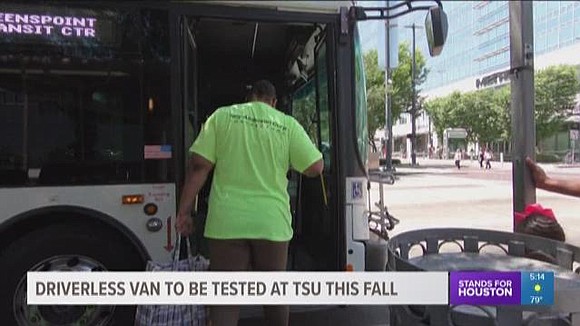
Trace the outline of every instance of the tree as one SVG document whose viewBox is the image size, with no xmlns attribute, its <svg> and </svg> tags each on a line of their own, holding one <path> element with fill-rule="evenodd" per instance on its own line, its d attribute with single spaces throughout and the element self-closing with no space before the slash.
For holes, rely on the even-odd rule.
<svg viewBox="0 0 580 326">
<path fill-rule="evenodd" d="M 296 119 L 304 128 L 307 133 L 315 144 L 318 144 L 318 127 L 316 113 L 316 95 L 314 83 L 309 83 L 297 92 L 295 95 L 294 101 L 292 105 L 293 115 Z"/>
<path fill-rule="evenodd" d="M 549 67 L 538 72 L 535 76 L 535 107 L 536 137 L 537 143 L 541 140 L 553 135 L 559 131 L 566 117 L 571 113 L 570 111 L 575 102 L 575 97 L 579 90 L 579 84 L 576 73 L 576 67 L 569 65 L 558 65 Z"/>
<path fill-rule="evenodd" d="M 396 118 L 400 116 L 402 112 L 408 112 L 412 106 L 413 97 L 411 73 L 412 71 L 412 53 L 408 42 L 403 42 L 399 44 L 398 57 L 399 64 L 392 72 L 392 86 L 388 93 L 391 95 L 393 117 Z M 416 56 L 416 76 L 415 81 L 417 96 L 420 92 L 420 87 L 425 81 L 428 74 L 428 70 L 426 67 L 426 61 L 423 55 L 419 49 L 416 49 L 415 58 Z M 420 114 L 420 110 L 416 110 L 418 115 Z M 418 109 L 421 107 L 417 106 Z"/>
<path fill-rule="evenodd" d="M 464 128 L 467 132 L 467 139 L 470 141 L 478 141 L 484 143 L 505 139 L 510 126 L 509 115 L 509 91 L 501 90 L 484 90 L 465 93 L 455 92 L 445 97 L 432 100 L 426 103 L 426 110 L 432 118 L 439 137 L 442 137 L 443 130 L 446 128 Z"/>
<path fill-rule="evenodd" d="M 456 91 L 447 96 L 427 101 L 424 106 L 426 110 L 433 122 L 435 131 L 440 139 L 443 139 L 443 133 L 446 128 L 463 128 L 464 124 L 462 120 L 462 116 L 464 113 L 462 101 L 462 95 L 460 92 Z"/>
<path fill-rule="evenodd" d="M 499 118 L 498 120 L 500 133 L 499 138 L 504 141 L 510 141 L 512 132 L 511 119 L 511 87 L 508 85 L 503 87 L 492 92 L 492 99 L 495 104 L 493 108 Z"/>
<path fill-rule="evenodd" d="M 509 120 L 509 107 L 504 106 L 502 97 L 509 93 L 501 92 L 496 90 L 486 89 L 486 90 L 470 92 L 464 95 L 464 108 L 466 112 L 463 123 L 466 127 L 470 136 L 470 141 L 478 141 L 481 143 L 487 143 L 500 140 L 505 133 L 504 128 L 509 127 L 504 120 L 507 114 Z"/>
<path fill-rule="evenodd" d="M 459 127 L 467 129 L 469 140 L 484 143 L 500 140 L 507 141 L 511 139 L 511 95 L 509 86 L 505 86 L 498 89 L 488 89 L 466 93 L 455 92 L 445 97 L 430 100 L 426 104 L 427 111 L 432 118 L 437 132 L 440 137 L 445 128 Z M 549 67 L 538 72 L 535 76 L 535 106 L 536 136 L 537 142 L 558 132 L 573 106 L 575 102 L 575 97 L 580 89 L 580 84 L 577 78 L 577 69 L 573 66 L 561 65 Z"/>
<path fill-rule="evenodd" d="M 449 115 L 447 103 L 448 97 L 441 97 L 426 102 L 424 107 L 434 125 L 434 130 L 439 140 L 443 138 L 444 129 L 451 126 Z"/>
<path fill-rule="evenodd" d="M 373 135 L 375 130 L 385 126 L 385 73 L 379 69 L 378 62 L 378 54 L 376 50 L 372 50 L 364 54 L 365 73 L 366 79 L 369 135 Z M 391 99 L 392 107 L 391 105 L 393 119 L 397 119 L 403 112 L 407 112 L 411 108 L 413 99 L 412 92 L 411 74 L 412 62 L 412 54 L 408 42 L 404 42 L 399 44 L 398 54 L 399 58 L 399 65 L 391 72 L 392 82 L 389 92 Z M 425 59 L 421 51 L 416 49 L 416 83 L 417 95 L 420 91 L 420 86 L 426 79 L 428 72 Z M 421 114 L 419 109 L 416 114 Z M 416 108 L 420 109 L 419 104 Z"/>
<path fill-rule="evenodd" d="M 385 73 L 378 68 L 378 54 L 376 48 L 364 54 L 364 59 L 365 73 L 367 92 L 367 100 L 368 120 L 369 136 L 373 138 L 375 130 L 382 128 L 385 124 Z"/>
</svg>

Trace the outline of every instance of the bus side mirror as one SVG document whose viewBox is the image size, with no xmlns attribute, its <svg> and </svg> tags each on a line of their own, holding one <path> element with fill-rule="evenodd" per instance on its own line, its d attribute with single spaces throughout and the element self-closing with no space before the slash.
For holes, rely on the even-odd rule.
<svg viewBox="0 0 580 326">
<path fill-rule="evenodd" d="M 448 22 L 446 14 L 441 7 L 437 6 L 432 6 L 429 10 L 425 19 L 425 28 L 429 50 L 431 56 L 434 57 L 439 55 L 442 51 L 447 38 L 448 30 Z"/>
</svg>

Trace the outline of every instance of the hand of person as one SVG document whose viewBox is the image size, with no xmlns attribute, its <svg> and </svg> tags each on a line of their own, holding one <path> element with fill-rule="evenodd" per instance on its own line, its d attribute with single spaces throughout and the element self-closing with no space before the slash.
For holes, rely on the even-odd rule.
<svg viewBox="0 0 580 326">
<path fill-rule="evenodd" d="M 181 213 L 177 213 L 176 226 L 176 231 L 183 236 L 188 236 L 194 232 L 195 230 L 193 221 L 190 215 L 192 214 Z"/>
<path fill-rule="evenodd" d="M 544 187 L 548 178 L 544 170 L 532 160 L 528 157 L 526 159 L 526 163 L 530 170 L 535 183 L 536 187 L 540 188 Z"/>
</svg>

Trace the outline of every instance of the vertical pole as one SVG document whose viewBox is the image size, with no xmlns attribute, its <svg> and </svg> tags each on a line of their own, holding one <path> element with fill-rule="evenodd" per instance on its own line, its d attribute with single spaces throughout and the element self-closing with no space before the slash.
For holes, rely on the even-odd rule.
<svg viewBox="0 0 580 326">
<path fill-rule="evenodd" d="M 390 48 L 390 21 L 386 19 L 385 24 L 385 35 L 386 39 L 385 44 L 385 60 L 386 58 L 385 68 L 385 136 L 386 156 L 385 154 L 386 164 L 386 171 L 392 171 L 392 153 L 394 142 L 392 139 L 392 105 L 391 96 L 389 93 L 391 75 Z M 389 6 L 389 1 L 386 1 L 387 7 Z"/>
<path fill-rule="evenodd" d="M 574 164 L 575 162 L 575 142 L 576 142 L 575 138 L 571 138 L 571 145 L 572 143 L 571 149 L 572 147 L 571 156 L 571 164 Z"/>
<path fill-rule="evenodd" d="M 432 137 L 432 128 L 431 117 L 427 115 L 428 125 L 427 144 L 427 152 L 428 154 L 431 150 L 433 142 Z M 430 159 L 433 157 L 429 157 Z"/>
<path fill-rule="evenodd" d="M 29 168 L 28 163 L 28 148 L 29 138 L 28 136 L 30 131 L 29 128 L 29 101 L 28 97 L 27 76 L 25 71 L 22 78 L 23 100 L 23 108 L 22 113 L 23 123 L 22 134 L 23 138 L 22 145 L 22 166 L 13 166 L 14 169 L 19 168 L 25 170 L 23 171 L 28 171 Z"/>
<path fill-rule="evenodd" d="M 514 73 L 512 77 L 511 88 L 512 132 L 513 151 L 512 168 L 513 200 L 513 211 L 523 211 L 526 205 L 536 201 L 536 194 L 530 172 L 525 165 L 526 155 L 535 160 L 535 144 L 534 95 L 533 31 L 533 3 L 529 1 L 509 1 L 510 41 L 511 68 Z"/>
<path fill-rule="evenodd" d="M 413 35 L 412 40 L 412 70 L 411 74 L 412 92 L 412 97 L 411 120 L 411 165 L 414 166 L 416 165 L 416 104 L 417 100 L 416 89 L 416 43 L 415 36 L 416 26 L 414 22 L 412 25 L 412 31 Z"/>
</svg>

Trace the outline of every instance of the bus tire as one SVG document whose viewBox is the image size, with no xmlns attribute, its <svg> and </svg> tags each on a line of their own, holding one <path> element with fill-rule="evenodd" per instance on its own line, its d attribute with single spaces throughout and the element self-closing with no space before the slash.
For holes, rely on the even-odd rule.
<svg viewBox="0 0 580 326">
<path fill-rule="evenodd" d="M 22 293 L 22 288 L 19 284 L 25 277 L 27 270 L 63 270 L 57 266 L 64 266 L 63 262 L 72 269 L 79 268 L 89 268 L 94 265 L 101 264 L 92 269 L 98 271 L 103 269 L 118 271 L 135 271 L 143 270 L 145 264 L 134 247 L 117 232 L 103 227 L 88 226 L 75 222 L 68 224 L 50 225 L 25 234 L 8 245 L 0 254 L 0 264 L 3 274 L 0 278 L 0 319 L 3 325 L 20 325 L 37 324 L 38 319 L 48 321 L 54 321 L 45 324 L 73 324 L 72 320 L 84 318 L 86 325 L 93 325 L 90 321 L 94 318 L 98 320 L 109 319 L 108 325 L 132 325 L 135 312 L 135 306 L 120 306 L 112 307 L 94 306 L 89 308 L 75 306 L 70 309 L 53 309 L 49 306 L 23 308 L 22 299 L 17 293 Z"/>
</svg>

